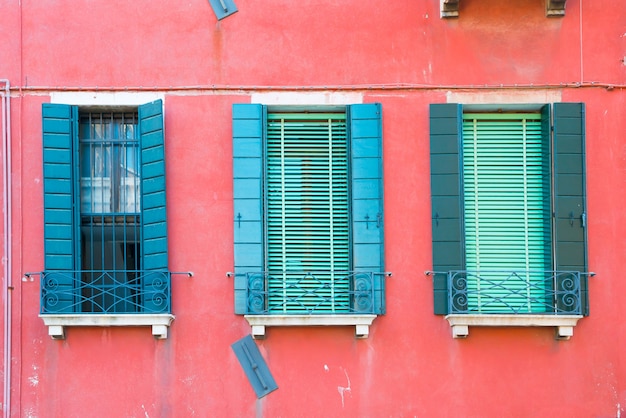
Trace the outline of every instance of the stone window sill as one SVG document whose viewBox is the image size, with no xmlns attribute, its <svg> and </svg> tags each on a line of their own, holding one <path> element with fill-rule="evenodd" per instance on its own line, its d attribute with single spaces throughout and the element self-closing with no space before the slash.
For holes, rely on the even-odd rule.
<svg viewBox="0 0 626 418">
<path fill-rule="evenodd" d="M 101 327 L 122 326 L 152 326 L 152 335 L 158 339 L 166 339 L 168 335 L 168 329 L 175 317 L 171 314 L 41 314 L 40 317 L 48 328 L 48 334 L 54 339 L 65 339 L 65 327 L 70 326 L 74 327 L 79 326 Z"/>
<path fill-rule="evenodd" d="M 454 338 L 464 338 L 468 336 L 470 326 L 514 327 L 533 327 L 542 326 L 555 327 L 557 338 L 567 340 L 573 336 L 573 329 L 582 315 L 546 315 L 524 314 L 515 315 L 495 314 L 484 314 L 480 315 L 466 314 L 450 314 L 445 317 L 452 328 L 452 334 Z"/>
<path fill-rule="evenodd" d="M 244 316 L 252 328 L 252 335 L 254 339 L 265 338 L 265 327 L 292 326 L 355 326 L 355 334 L 357 338 L 367 338 L 369 335 L 369 328 L 373 321 L 378 316 L 373 314 L 361 315 L 342 315 L 246 315 Z"/>
</svg>

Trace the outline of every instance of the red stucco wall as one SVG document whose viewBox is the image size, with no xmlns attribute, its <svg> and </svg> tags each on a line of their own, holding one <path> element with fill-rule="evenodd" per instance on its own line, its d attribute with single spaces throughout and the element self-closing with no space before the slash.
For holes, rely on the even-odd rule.
<svg viewBox="0 0 626 418">
<path fill-rule="evenodd" d="M 626 64 L 626 6 L 619 2 L 567 0 L 565 18 L 545 18 L 543 0 L 461 0 L 459 19 L 439 19 L 439 0 L 302 0 L 235 0 L 240 11 L 218 23 L 207 0 L 173 2 L 140 0 L 99 2 L 60 0 L 22 1 L 0 0 L 0 77 L 11 83 L 12 165 L 12 251 L 11 332 L 10 416 L 19 417 L 494 417 L 612 417 L 626 411 L 626 377 L 623 261 L 626 254 L 626 169 Z M 258 401 L 229 345 L 251 332 L 246 320 L 233 314 L 233 282 L 225 274 L 233 269 L 231 104 L 249 102 L 253 92 L 303 92 L 362 93 L 364 102 L 383 103 L 386 267 L 394 275 L 387 280 L 387 314 L 374 320 L 368 339 L 355 340 L 353 327 L 268 329 L 266 340 L 256 341 L 280 388 Z M 449 92 L 506 97 L 520 92 L 560 94 L 562 101 L 586 102 L 589 266 L 597 275 L 590 280 L 591 315 L 579 322 L 570 341 L 557 341 L 551 328 L 471 328 L 468 339 L 453 339 L 447 321 L 432 314 L 432 282 L 423 272 L 431 268 L 430 186 L 428 104 L 446 102 Z M 43 234 L 41 135 L 41 103 L 50 101 L 51 91 L 153 91 L 165 94 L 166 156 L 170 270 L 194 272 L 194 277 L 173 276 L 173 311 L 176 316 L 167 340 L 154 340 L 148 328 L 68 328 L 66 340 L 52 341 L 39 317 L 39 282 L 21 279 L 24 273 L 43 269 Z"/>
</svg>

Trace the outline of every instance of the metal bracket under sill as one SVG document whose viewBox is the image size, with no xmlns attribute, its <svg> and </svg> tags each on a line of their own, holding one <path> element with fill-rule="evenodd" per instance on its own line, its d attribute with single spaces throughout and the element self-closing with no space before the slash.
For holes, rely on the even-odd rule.
<svg viewBox="0 0 626 418">
<path fill-rule="evenodd" d="M 48 328 L 48 334 L 54 339 L 65 339 L 65 327 L 72 326 L 107 327 L 114 326 L 152 326 L 152 336 L 158 339 L 166 339 L 168 336 L 168 329 L 175 317 L 171 314 L 40 314 L 39 316 Z"/>
<path fill-rule="evenodd" d="M 357 338 L 367 338 L 369 335 L 369 328 L 373 321 L 378 316 L 374 314 L 370 314 L 348 315 L 343 314 L 339 315 L 246 315 L 244 316 L 252 328 L 252 338 L 259 339 L 265 338 L 265 327 L 288 326 L 355 326 L 355 334 Z"/>
<path fill-rule="evenodd" d="M 478 315 L 468 314 L 449 314 L 444 317 L 449 323 L 452 329 L 452 334 L 453 338 L 466 338 L 469 334 L 469 326 L 513 327 L 512 326 L 534 327 L 541 326 L 556 327 L 556 333 L 557 339 L 568 340 L 573 336 L 573 329 L 576 325 L 579 319 L 584 317 L 581 315 L 556 315 L 522 314 L 517 315 L 509 314 L 482 314 Z"/>
<path fill-rule="evenodd" d="M 440 18 L 459 18 L 459 4 L 460 0 L 440 0 Z M 545 14 L 547 17 L 560 16 L 565 16 L 565 10 L 566 0 L 545 0 Z"/>
</svg>

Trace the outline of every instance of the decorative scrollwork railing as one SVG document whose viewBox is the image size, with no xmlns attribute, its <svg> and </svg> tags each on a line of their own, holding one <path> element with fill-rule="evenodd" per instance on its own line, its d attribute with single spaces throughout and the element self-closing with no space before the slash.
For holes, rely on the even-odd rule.
<svg viewBox="0 0 626 418">
<path fill-rule="evenodd" d="M 67 314 L 71 313 L 90 314 L 140 314 L 171 313 L 171 273 L 167 271 L 143 271 L 135 270 L 113 271 L 90 271 L 45 271 L 41 273 L 40 314 Z"/>
<path fill-rule="evenodd" d="M 484 270 L 478 271 L 461 270 L 447 272 L 448 296 L 449 313 L 456 314 L 536 314 L 559 315 L 563 314 L 576 315 L 582 314 L 581 291 L 581 275 L 586 274 L 576 271 L 519 271 L 515 272 L 507 271 Z"/>
<path fill-rule="evenodd" d="M 273 271 L 270 272 L 246 273 L 247 293 L 247 310 L 249 314 L 369 314 L 375 313 L 375 293 L 382 291 L 376 289 L 375 282 L 376 276 L 384 273 L 346 271 L 338 272 L 327 271 L 323 272 L 315 272 Z"/>
</svg>

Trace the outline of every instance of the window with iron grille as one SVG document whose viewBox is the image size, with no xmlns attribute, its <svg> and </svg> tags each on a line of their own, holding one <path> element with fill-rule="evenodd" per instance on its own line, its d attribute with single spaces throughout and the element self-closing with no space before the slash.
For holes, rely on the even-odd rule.
<svg viewBox="0 0 626 418">
<path fill-rule="evenodd" d="M 73 313 L 92 314 L 157 314 L 170 312 L 170 275 L 167 262 L 167 233 L 165 203 L 165 177 L 162 103 L 161 100 L 132 109 L 96 110 L 58 104 L 43 104 L 44 219 L 45 269 L 42 273 L 41 314 Z"/>
<path fill-rule="evenodd" d="M 83 294 L 84 299 L 82 312 L 135 312 L 139 306 L 141 259 L 140 253 L 141 231 L 140 200 L 139 142 L 136 112 L 89 112 L 80 114 L 79 128 L 80 178 L 80 218 Z"/>
<path fill-rule="evenodd" d="M 271 315 L 384 313 L 382 191 L 382 137 L 380 104 L 355 105 L 336 108 L 312 107 L 307 109 L 273 108 L 254 104 L 233 106 L 233 129 L 235 224 L 235 309 L 238 314 Z"/>
<path fill-rule="evenodd" d="M 467 111 L 459 104 L 431 104 L 431 186 L 433 225 L 434 304 L 436 314 L 513 314 L 588 315 L 585 188 L 584 149 L 584 105 L 579 103 L 557 103 L 543 106 L 534 113 L 500 111 L 496 113 Z"/>
</svg>

